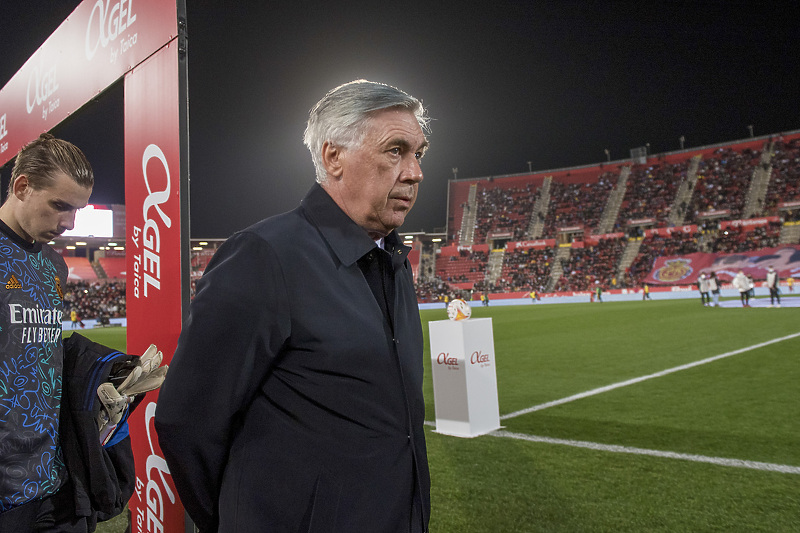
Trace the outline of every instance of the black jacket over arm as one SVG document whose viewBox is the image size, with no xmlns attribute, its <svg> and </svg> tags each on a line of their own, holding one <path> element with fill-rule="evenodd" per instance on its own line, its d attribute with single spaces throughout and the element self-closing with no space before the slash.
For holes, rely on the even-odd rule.
<svg viewBox="0 0 800 533">
<path fill-rule="evenodd" d="M 131 360 L 139 356 L 125 354 L 92 341 L 77 333 L 73 333 L 64 342 L 64 381 L 60 438 L 75 504 L 74 517 L 87 517 L 92 532 L 97 521 L 107 520 L 121 513 L 134 492 L 135 482 L 135 467 L 130 437 L 126 436 L 118 443 L 105 447 L 101 445 L 96 419 L 101 407 L 96 388 L 108 380 L 115 363 Z M 143 398 L 142 393 L 124 416 L 124 420 Z"/>
<path fill-rule="evenodd" d="M 389 533 L 427 530 L 430 484 L 424 434 L 422 334 L 411 269 L 395 233 L 386 238 L 392 255 L 385 260 L 394 271 L 394 304 L 391 322 L 386 319 L 357 262 L 376 245 L 367 234 L 345 214 L 319 185 L 315 185 L 297 209 L 261 222 L 231 237 L 216 253 L 200 282 L 157 405 L 156 424 L 160 443 L 184 506 L 202 531 L 231 531 Z"/>
</svg>

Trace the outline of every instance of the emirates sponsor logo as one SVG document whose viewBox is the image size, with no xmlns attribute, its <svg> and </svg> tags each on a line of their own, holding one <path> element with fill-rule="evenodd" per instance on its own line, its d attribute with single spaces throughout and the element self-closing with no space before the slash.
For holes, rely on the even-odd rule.
<svg viewBox="0 0 800 533">
<path fill-rule="evenodd" d="M 15 325 L 18 324 L 27 325 L 31 324 L 38 325 L 61 325 L 63 318 L 63 314 L 61 310 L 56 308 L 48 309 L 44 309 L 38 306 L 31 307 L 20 304 L 12 303 L 8 305 L 9 313 L 10 323 Z"/>
<path fill-rule="evenodd" d="M 61 339 L 63 314 L 61 310 L 56 308 L 44 309 L 38 306 L 34 307 L 11 303 L 8 307 L 8 313 L 11 330 L 18 331 L 20 342 L 27 344 L 35 344 L 54 343 Z M 14 276 L 9 282 L 15 281 L 19 284 Z"/>
</svg>

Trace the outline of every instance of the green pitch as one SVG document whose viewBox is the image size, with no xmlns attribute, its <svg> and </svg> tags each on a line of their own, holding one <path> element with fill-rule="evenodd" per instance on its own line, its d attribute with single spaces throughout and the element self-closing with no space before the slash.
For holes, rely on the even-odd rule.
<svg viewBox="0 0 800 533">
<path fill-rule="evenodd" d="M 125 353 L 127 342 L 126 336 L 127 334 L 127 328 L 121 327 L 109 327 L 107 328 L 85 329 L 64 329 L 64 336 L 65 338 L 70 336 L 73 332 L 78 333 L 94 341 Z"/>
<path fill-rule="evenodd" d="M 500 421 L 516 438 L 492 436 L 464 439 L 427 432 L 433 483 L 431 532 L 608 532 L 743 531 L 786 532 L 800 530 L 800 336 L 738 353 L 732 352 L 800 332 L 800 309 L 708 309 L 691 300 L 473 308 L 473 317 L 492 317 L 501 416 L 722 355 L 726 357 Z M 790 473 L 726 466 L 726 458 L 788 467 Z M 431 380 L 426 381 L 427 420 L 435 420 Z M 443 309 L 422 312 L 423 321 L 446 319 Z M 685 458 L 699 455 L 710 459 L 699 463 Z M 634 449 L 654 451 L 655 455 L 633 454 Z M 585 442 L 597 449 L 575 446 Z M 673 458 L 664 452 L 683 454 Z"/>
<path fill-rule="evenodd" d="M 436 434 L 431 426 L 426 427 L 432 482 L 431 533 L 584 532 L 800 532 L 800 336 L 771 342 L 800 332 L 800 309 L 711 309 L 689 300 L 472 308 L 474 317 L 492 317 L 493 323 L 500 413 L 504 427 L 503 433 L 465 439 Z M 443 309 L 421 312 L 426 340 L 426 419 L 435 422 L 427 321 L 447 319 Z M 124 349 L 124 329 L 82 331 L 87 337 Z M 595 394 L 589 391 L 638 379 L 633 383 Z M 97 528 L 102 533 L 123 531 L 116 523 Z M 581 398 L 540 409 L 541 405 L 585 394 Z"/>
</svg>

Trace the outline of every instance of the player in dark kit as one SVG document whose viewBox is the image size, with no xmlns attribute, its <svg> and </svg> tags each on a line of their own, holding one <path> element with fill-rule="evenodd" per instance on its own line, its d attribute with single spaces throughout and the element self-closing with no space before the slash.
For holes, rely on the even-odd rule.
<svg viewBox="0 0 800 533">
<path fill-rule="evenodd" d="M 93 532 L 97 520 L 108 518 L 122 511 L 133 490 L 133 459 L 122 421 L 133 393 L 146 392 L 138 378 L 151 376 L 144 388 L 159 386 L 162 372 L 142 371 L 138 359 L 94 343 L 77 334 L 63 342 L 64 288 L 69 273 L 65 260 L 47 243 L 73 226 L 77 210 L 88 204 L 94 181 L 92 169 L 82 152 L 72 144 L 44 133 L 18 153 L 6 200 L 0 208 L 0 532 L 56 531 L 63 532 Z M 98 386 L 115 376 L 126 379 L 137 366 L 141 369 L 121 389 L 111 382 L 105 399 L 98 397 Z M 158 366 L 159 359 L 154 352 L 146 364 Z M 101 447 L 101 429 L 107 437 L 108 450 Z"/>
</svg>

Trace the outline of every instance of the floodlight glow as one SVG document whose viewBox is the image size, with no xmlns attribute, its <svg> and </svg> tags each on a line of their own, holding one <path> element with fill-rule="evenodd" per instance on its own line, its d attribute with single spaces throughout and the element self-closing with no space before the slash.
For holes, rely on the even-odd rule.
<svg viewBox="0 0 800 533">
<path fill-rule="evenodd" d="M 63 236 L 70 237 L 113 237 L 113 211 L 110 209 L 99 209 L 90 204 L 76 212 L 74 228 L 63 233 Z"/>
</svg>

